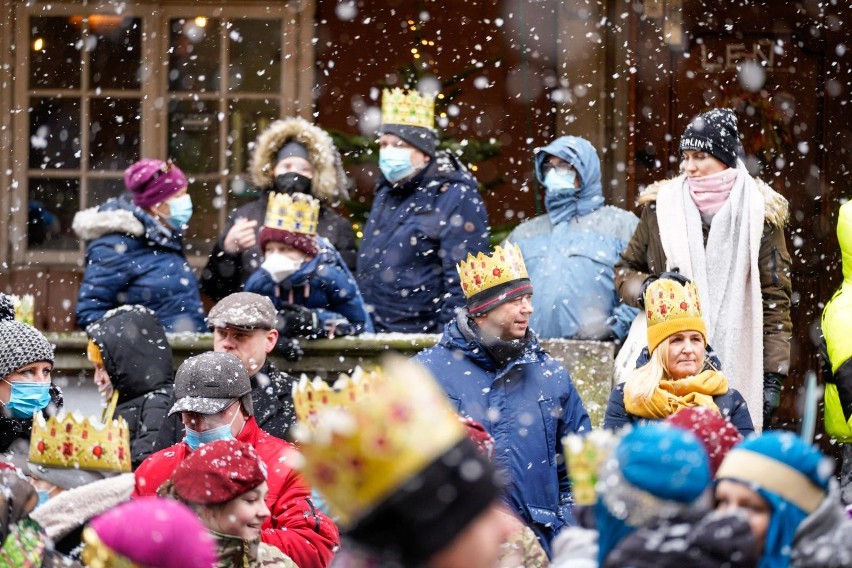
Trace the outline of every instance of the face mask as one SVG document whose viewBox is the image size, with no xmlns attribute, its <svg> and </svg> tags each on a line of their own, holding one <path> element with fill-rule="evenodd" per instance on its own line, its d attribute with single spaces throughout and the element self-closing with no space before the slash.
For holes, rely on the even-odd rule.
<svg viewBox="0 0 852 568">
<path fill-rule="evenodd" d="M 379 156 L 379 168 L 387 180 L 394 183 L 407 177 L 415 172 L 415 168 L 411 160 L 411 150 L 404 148 L 389 147 L 380 149 Z"/>
<path fill-rule="evenodd" d="M 282 254 L 273 253 L 266 256 L 261 268 L 267 271 L 275 282 L 279 283 L 297 271 L 301 267 L 302 263 Z"/>
<path fill-rule="evenodd" d="M 195 450 L 202 445 L 210 443 L 219 440 L 228 440 L 234 438 L 231 428 L 239 412 L 234 414 L 230 423 L 225 425 L 201 432 L 194 430 L 187 426 L 185 428 L 186 431 L 184 440 L 191 449 Z"/>
<path fill-rule="evenodd" d="M 576 172 L 571 169 L 565 169 L 551 168 L 544 177 L 544 182 L 547 191 L 555 193 L 565 193 L 575 190 Z"/>
<path fill-rule="evenodd" d="M 38 501 L 36 508 L 37 508 L 45 504 L 50 498 L 50 491 L 42 489 L 37 489 Z"/>
<path fill-rule="evenodd" d="M 296 193 L 311 194 L 312 180 L 306 176 L 293 172 L 277 175 L 274 180 L 274 186 L 276 191 L 291 194 Z"/>
<path fill-rule="evenodd" d="M 187 224 L 192 216 L 193 212 L 193 205 L 189 194 L 185 194 L 168 202 L 170 211 L 167 221 L 175 228 L 179 228 Z"/>
<path fill-rule="evenodd" d="M 10 399 L 6 406 L 15 418 L 22 419 L 32 419 L 34 413 L 42 410 L 48 406 L 51 402 L 50 393 L 50 383 L 46 382 L 24 382 L 22 381 L 10 382 L 3 379 L 11 388 Z"/>
</svg>

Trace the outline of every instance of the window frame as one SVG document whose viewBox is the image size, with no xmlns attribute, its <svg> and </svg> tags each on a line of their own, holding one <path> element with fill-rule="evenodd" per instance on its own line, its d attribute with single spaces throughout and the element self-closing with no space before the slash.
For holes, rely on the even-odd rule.
<svg viewBox="0 0 852 568">
<path fill-rule="evenodd" d="M 79 178 L 80 211 L 98 204 L 88 202 L 90 181 L 100 179 L 121 179 L 122 171 L 89 169 L 89 123 L 91 100 L 108 96 L 141 99 L 140 142 L 140 157 L 168 158 L 168 110 L 170 101 L 191 99 L 196 95 L 205 100 L 218 100 L 218 109 L 227 118 L 219 121 L 219 169 L 216 173 L 188 174 L 192 179 L 223 187 L 224 206 L 219 209 L 218 220 L 222 227 L 230 210 L 228 189 L 232 178 L 248 172 L 228 172 L 227 139 L 230 121 L 227 112 L 228 100 L 275 99 L 278 105 L 280 117 L 297 115 L 310 119 L 313 107 L 314 59 L 313 27 L 316 0 L 292 0 L 273 5 L 257 2 L 153 2 L 128 4 L 121 15 L 142 19 L 141 54 L 140 66 L 144 77 L 138 90 L 101 90 L 96 94 L 88 89 L 88 54 L 81 54 L 81 85 L 74 89 L 30 89 L 30 22 L 32 17 L 104 14 L 115 15 L 115 11 L 103 6 L 83 6 L 77 3 L 25 4 L 16 2 L 13 27 L 15 51 L 13 62 L 17 79 L 12 87 L 12 152 L 9 200 L 6 210 L 9 224 L 0 260 L 9 252 L 10 263 L 18 265 L 82 266 L 84 261 L 84 242 L 80 242 L 77 250 L 29 250 L 27 240 L 28 210 L 22 204 L 27 204 L 30 178 Z M 198 16 L 223 20 L 248 19 L 279 19 L 281 23 L 281 70 L 278 92 L 261 94 L 228 92 L 228 46 L 226 26 L 220 26 L 220 67 L 221 83 L 218 92 L 170 92 L 168 88 L 168 63 L 169 21 L 176 18 L 194 18 Z M 81 153 L 79 169 L 29 169 L 30 100 L 34 97 L 80 98 L 80 121 Z M 203 259 L 189 254 L 190 262 L 198 268 Z"/>
</svg>

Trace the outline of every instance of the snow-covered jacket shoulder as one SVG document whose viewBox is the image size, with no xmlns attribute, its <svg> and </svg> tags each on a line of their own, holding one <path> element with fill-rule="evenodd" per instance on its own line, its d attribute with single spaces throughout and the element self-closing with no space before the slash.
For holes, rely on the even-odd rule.
<svg viewBox="0 0 852 568">
<path fill-rule="evenodd" d="M 611 206 L 603 206 L 589 213 L 553 224 L 551 215 L 542 215 L 520 225 L 506 239 L 517 245 L 521 251 L 535 289 L 532 301 L 534 309 L 529 324 L 540 336 L 550 338 L 557 337 L 600 340 L 624 338 L 638 310 L 621 303 L 616 292 L 614 267 L 639 221 L 633 213 Z"/>
<path fill-rule="evenodd" d="M 415 359 L 425 365 L 438 380 L 459 413 L 481 423 L 495 439 L 494 463 L 510 475 L 511 479 L 507 492 L 507 500 L 511 508 L 524 518 L 542 540 L 542 544 L 548 551 L 550 539 L 565 525 L 572 523 L 570 508 L 571 498 L 561 441 L 567 434 L 591 431 L 589 417 L 567 371 L 543 349 L 533 333 L 522 355 L 501 368 L 497 367 L 478 342 L 466 339 L 456 319 L 447 325 L 439 344 L 416 355 Z"/>
<path fill-rule="evenodd" d="M 456 310 L 465 303 L 455 265 L 470 253 L 487 252 L 489 231 L 487 212 L 478 191 L 476 180 L 453 155 L 439 151 L 434 160 L 419 174 L 410 180 L 392 186 L 382 175 L 379 181 L 358 254 L 356 275 L 361 292 L 371 312 L 376 330 L 409 333 L 436 333 L 455 316 Z"/>
<path fill-rule="evenodd" d="M 295 272 L 277 284 L 268 272 L 262 269 L 255 271 L 246 283 L 245 290 L 270 297 L 277 308 L 281 309 L 284 304 L 297 304 L 315 311 L 322 326 L 327 322 L 344 318 L 352 325 L 354 334 L 373 331 L 373 327 L 359 288 L 353 276 L 334 247 L 325 238 L 317 237 L 319 248 L 315 257 L 305 263 Z"/>
<path fill-rule="evenodd" d="M 183 252 L 182 233 L 168 229 L 147 213 L 132 203 L 127 195 L 107 202 L 94 210 L 90 209 L 78 213 L 73 224 L 74 231 L 87 241 L 85 271 L 75 311 L 78 325 L 84 328 L 99 319 L 110 309 L 126 304 L 138 304 L 152 309 L 168 331 L 206 331 L 204 313 L 199 294 L 197 279 Z"/>
<path fill-rule="evenodd" d="M 292 117 L 275 121 L 259 135 L 251 160 L 250 171 L 254 183 L 258 189 L 268 189 L 273 186 L 274 178 L 275 158 L 278 151 L 287 140 L 295 140 L 306 147 L 314 170 L 312 181 L 312 194 L 322 201 L 330 204 L 348 199 L 348 191 L 349 181 L 344 171 L 340 154 L 327 132 L 304 119 L 297 117 Z"/>
<path fill-rule="evenodd" d="M 794 537 L 790 566 L 794 568 L 829 568 L 852 567 L 852 525 L 841 503 L 837 484 L 832 481 L 828 494 L 816 510 L 807 517 L 799 526 Z"/>
<path fill-rule="evenodd" d="M 328 566 L 339 543 L 339 532 L 334 522 L 316 508 L 310 500 L 311 488 L 291 464 L 299 453 L 293 445 L 270 435 L 258 427 L 254 418 L 250 417 L 237 437 L 240 441 L 252 445 L 267 468 L 267 482 L 269 491 L 265 501 L 272 514 L 261 525 L 261 540 L 278 548 L 303 568 L 324 568 Z M 174 470 L 192 451 L 184 441 L 151 455 L 136 471 L 133 498 L 156 495 L 160 486 L 171 477 Z"/>
</svg>

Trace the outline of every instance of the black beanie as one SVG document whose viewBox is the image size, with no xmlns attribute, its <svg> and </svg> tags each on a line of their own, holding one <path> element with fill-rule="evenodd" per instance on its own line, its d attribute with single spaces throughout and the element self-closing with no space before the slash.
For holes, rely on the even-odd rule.
<svg viewBox="0 0 852 568">
<path fill-rule="evenodd" d="M 405 566 L 417 566 L 425 564 L 432 556 L 446 547 L 477 517 L 499 498 L 502 483 L 492 465 L 479 452 L 469 439 L 465 438 L 396 490 L 376 508 L 344 534 L 358 545 L 379 556 L 400 562 Z"/>
<path fill-rule="evenodd" d="M 733 110 L 726 108 L 719 108 L 710 110 L 695 117 L 687 127 L 680 141 L 680 151 L 689 150 L 707 152 L 731 168 L 736 168 L 738 152 L 740 145 L 736 116 Z"/>
<path fill-rule="evenodd" d="M 437 146 L 437 134 L 433 129 L 417 126 L 393 124 L 383 124 L 379 130 L 379 134 L 390 134 L 398 137 L 430 157 L 434 157 Z"/>
</svg>

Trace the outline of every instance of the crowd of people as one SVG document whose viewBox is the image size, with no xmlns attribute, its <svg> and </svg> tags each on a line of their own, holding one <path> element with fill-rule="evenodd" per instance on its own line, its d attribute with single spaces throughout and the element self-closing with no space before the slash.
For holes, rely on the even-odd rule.
<svg viewBox="0 0 852 568">
<path fill-rule="evenodd" d="M 735 113 L 715 108 L 692 119 L 679 142 L 682 172 L 643 191 L 641 218 L 604 202 L 599 155 L 587 140 L 563 135 L 532 154 L 535 173 L 544 190 L 547 213 L 520 224 L 501 245 L 490 246 L 488 220 L 475 178 L 453 153 L 440 149 L 431 97 L 395 89 L 383 93 L 378 180 L 370 214 L 358 246 L 351 226 L 333 209 L 350 190 L 339 154 L 326 131 L 298 117 L 276 121 L 258 136 L 250 168 L 260 196 L 231 214 L 198 280 L 182 252 L 183 232 L 193 213 L 185 174 L 173 163 L 143 159 L 125 171 L 126 195 L 77 214 L 73 229 L 87 243 L 85 273 L 76 307 L 77 320 L 88 336 L 87 355 L 106 409 L 100 420 L 63 408 L 62 394 L 51 379 L 54 349 L 38 330 L 17 320 L 10 298 L 0 294 L 0 484 L 0 566 L 182 567 L 269 566 L 429 566 L 434 568 L 536 566 L 852 567 L 852 521 L 844 506 L 850 502 L 852 455 L 845 449 L 839 484 L 832 460 L 795 434 L 767 430 L 779 403 L 790 360 L 791 261 L 784 241 L 787 201 L 743 166 Z M 297 380 L 272 362 L 273 354 L 296 360 L 301 340 L 373 333 L 442 333 L 436 344 L 408 360 L 391 356 L 330 383 L 321 378 Z M 567 369 L 542 347 L 539 337 L 614 341 L 620 353 L 602 428 L 595 428 Z M 841 443 L 852 442 L 852 416 L 845 288 L 841 288 L 824 313 L 827 431 Z M 167 332 L 213 333 L 213 350 L 184 359 L 175 372 Z M 849 246 L 850 209 L 843 208 L 838 229 L 844 253 Z M 205 314 L 202 293 L 215 305 Z"/>
</svg>

